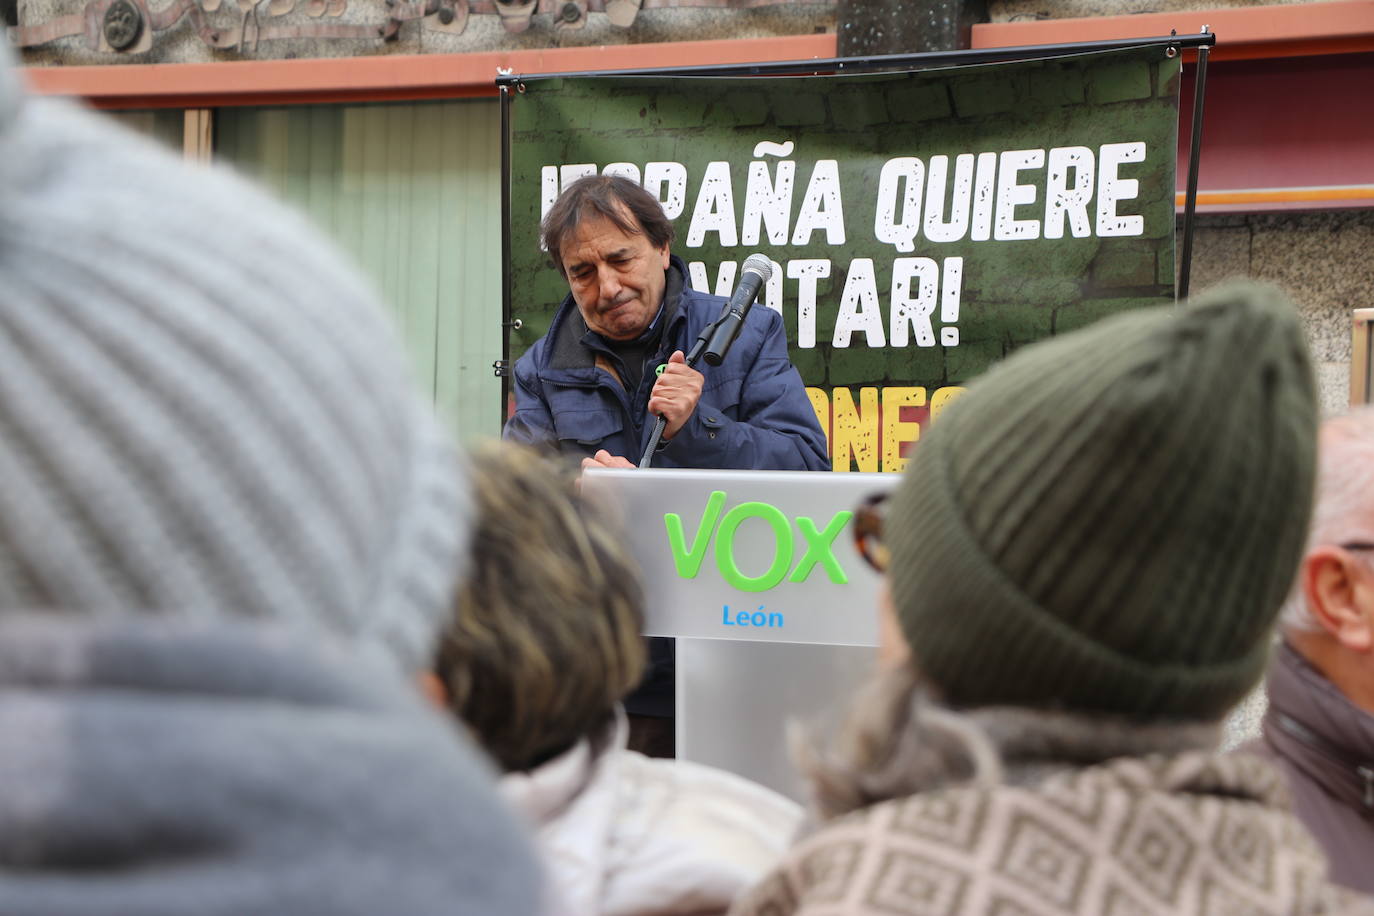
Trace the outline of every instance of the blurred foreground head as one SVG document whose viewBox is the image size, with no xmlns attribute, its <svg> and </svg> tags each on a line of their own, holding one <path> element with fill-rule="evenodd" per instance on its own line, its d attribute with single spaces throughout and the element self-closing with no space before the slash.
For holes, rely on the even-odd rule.
<svg viewBox="0 0 1374 916">
<path fill-rule="evenodd" d="M 21 96 L 7 53 L 0 48 L 0 458 L 0 733 L 7 747 L 0 798 L 0 912 L 36 914 L 157 913 L 427 914 L 536 912 L 539 885 L 528 841 L 492 790 L 492 775 L 476 753 L 420 701 L 410 677 L 428 658 L 466 547 L 466 493 L 452 452 L 414 388 L 381 311 L 356 273 L 302 221 L 231 175 L 185 165 L 165 151 L 66 104 Z"/>
<path fill-rule="evenodd" d="M 7 52 L 0 50 L 0 390 L 0 611 L 35 609 L 94 618 L 151 615 L 195 621 L 239 617 L 325 630 L 364 647 L 383 647 L 412 670 L 427 659 L 465 542 L 466 500 L 449 448 L 413 385 L 391 331 L 367 284 L 301 219 L 224 172 L 183 167 L 152 144 L 63 103 L 24 98 Z"/>
<path fill-rule="evenodd" d="M 528 770 L 570 748 L 582 737 L 596 737 L 611 721 L 614 707 L 639 681 L 644 671 L 643 598 L 638 571 L 614 527 L 574 495 L 573 478 L 522 445 L 489 443 L 472 455 L 472 476 L 477 509 L 470 574 L 457 599 L 453 618 L 442 637 L 435 670 L 446 687 L 450 706 L 506 771 Z"/>
<path fill-rule="evenodd" d="M 1216 720 L 1257 681 L 1268 657 L 1271 629 L 1302 552 L 1312 497 L 1317 411 L 1311 370 L 1297 314 L 1277 291 L 1246 284 L 1224 286 L 1181 307 L 1135 311 L 1026 348 L 978 379 L 924 437 L 892 502 L 887 521 L 892 602 L 916 669 L 951 707 L 1022 706 L 1150 719 Z"/>
</svg>

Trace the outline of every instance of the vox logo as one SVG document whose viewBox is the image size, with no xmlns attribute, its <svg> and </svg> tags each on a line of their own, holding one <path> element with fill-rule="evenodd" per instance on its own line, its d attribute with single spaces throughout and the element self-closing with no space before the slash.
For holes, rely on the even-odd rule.
<svg viewBox="0 0 1374 916">
<path fill-rule="evenodd" d="M 816 567 L 821 566 L 832 583 L 846 584 L 849 579 L 833 553 L 833 541 L 853 517 L 850 511 L 838 511 L 822 529 L 811 518 L 800 516 L 790 519 L 774 505 L 755 501 L 740 503 L 722 514 L 727 498 L 725 491 L 711 492 L 689 545 L 681 516 L 676 513 L 665 513 L 664 524 L 678 576 L 691 579 L 698 576 L 709 548 L 714 542 L 714 559 L 720 574 L 727 584 L 742 591 L 755 592 L 771 589 L 786 580 L 799 583 L 806 581 Z M 753 517 L 767 522 L 774 541 L 774 554 L 770 566 L 760 574 L 750 576 L 740 569 L 735 557 L 735 539 L 742 523 Z"/>
</svg>

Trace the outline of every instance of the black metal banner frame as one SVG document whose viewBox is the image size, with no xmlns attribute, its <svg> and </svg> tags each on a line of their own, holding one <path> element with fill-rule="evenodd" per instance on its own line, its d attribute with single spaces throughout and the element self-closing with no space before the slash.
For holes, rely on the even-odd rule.
<svg viewBox="0 0 1374 916">
<path fill-rule="evenodd" d="M 1201 151 L 1204 101 L 1208 60 L 1211 44 L 1197 46 L 1192 122 L 1190 138 L 1190 155 L 1185 200 L 1182 250 L 1179 267 L 1179 282 L 1176 293 L 1176 299 L 1186 300 L 1189 294 L 1199 160 Z M 1215 39 L 1204 25 L 1203 33 Z"/>
<path fill-rule="evenodd" d="M 926 53 L 743 64 L 529 74 L 500 73 L 494 81 L 499 90 L 501 110 L 502 289 L 502 358 L 493 366 L 501 379 L 501 424 L 505 424 L 513 368 L 510 358 L 510 334 L 519 324 L 512 312 L 511 232 L 510 227 L 511 162 L 510 109 L 513 94 L 524 91 L 524 80 L 584 77 L 684 76 L 689 77 L 792 76 L 922 70 L 964 65 L 1045 59 L 1069 55 L 1160 46 L 1171 56 L 1185 49 L 1197 49 L 1190 154 L 1183 218 L 1183 237 L 1176 299 L 1186 299 L 1189 292 L 1199 160 L 1201 152 L 1203 106 L 1209 50 L 1216 44 L 1216 35 L 1205 26 L 1200 34 L 1072 43 L 931 52 Z"/>
<path fill-rule="evenodd" d="M 501 237 L 502 289 L 502 351 L 500 359 L 493 364 L 494 373 L 501 379 L 501 396 L 499 429 L 503 429 L 507 419 L 510 396 L 510 381 L 513 371 L 511 356 L 511 331 L 518 326 L 513 317 L 511 263 L 512 242 L 510 217 L 511 197 L 511 148 L 510 85 L 499 85 L 500 106 L 501 210 L 502 216 Z"/>
</svg>

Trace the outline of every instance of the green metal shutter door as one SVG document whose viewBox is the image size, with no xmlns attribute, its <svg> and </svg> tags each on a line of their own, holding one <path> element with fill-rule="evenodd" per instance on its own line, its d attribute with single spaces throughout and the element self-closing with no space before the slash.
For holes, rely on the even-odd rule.
<svg viewBox="0 0 1374 916">
<path fill-rule="evenodd" d="M 216 153 L 267 186 L 283 199 L 307 213 L 354 257 L 392 309 L 418 375 L 463 441 L 499 434 L 500 386 L 490 367 L 501 351 L 499 107 L 493 99 L 397 104 L 220 109 L 216 120 Z"/>
<path fill-rule="evenodd" d="M 123 110 L 102 112 L 128 129 L 152 137 L 178 151 L 182 150 L 184 139 L 184 112 L 180 109 L 158 109 L 154 110 Z"/>
</svg>

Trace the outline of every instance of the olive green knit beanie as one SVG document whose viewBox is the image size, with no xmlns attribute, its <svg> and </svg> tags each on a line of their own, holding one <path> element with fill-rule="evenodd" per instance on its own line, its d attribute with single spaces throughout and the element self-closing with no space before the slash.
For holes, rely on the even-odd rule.
<svg viewBox="0 0 1374 916">
<path fill-rule="evenodd" d="M 954 706 L 1021 705 L 1152 718 L 1209 719 L 1221 716 L 1259 678 L 1267 658 L 1270 628 L 1291 581 L 1303 548 L 1312 494 L 1317 416 L 1311 368 L 1297 314 L 1281 294 L 1270 288 L 1232 283 L 1181 307 L 1138 310 L 1023 349 L 976 381 L 924 436 L 888 511 L 892 598 L 917 666 Z"/>
</svg>

